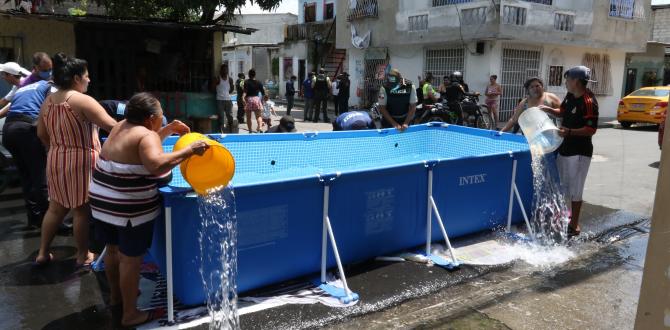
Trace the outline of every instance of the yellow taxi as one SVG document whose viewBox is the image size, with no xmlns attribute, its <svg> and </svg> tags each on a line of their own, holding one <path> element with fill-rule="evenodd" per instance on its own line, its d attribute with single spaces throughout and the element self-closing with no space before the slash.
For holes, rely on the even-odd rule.
<svg viewBox="0 0 670 330">
<path fill-rule="evenodd" d="M 622 127 L 627 128 L 636 123 L 644 123 L 659 124 L 663 121 L 663 116 L 667 110 L 668 106 L 670 91 L 670 86 L 659 86 L 655 87 L 645 87 L 637 90 L 620 100 L 617 113 L 617 119 L 620 123 Z"/>
</svg>

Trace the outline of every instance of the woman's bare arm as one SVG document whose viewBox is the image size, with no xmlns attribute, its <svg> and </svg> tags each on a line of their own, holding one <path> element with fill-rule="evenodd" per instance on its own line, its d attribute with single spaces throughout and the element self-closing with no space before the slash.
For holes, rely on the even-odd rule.
<svg viewBox="0 0 670 330">
<path fill-rule="evenodd" d="M 71 106 L 85 116 L 87 120 L 88 120 L 109 133 L 113 127 L 117 122 L 110 116 L 107 113 L 101 105 L 93 98 L 87 95 L 79 93 L 75 93 L 68 101 Z"/>
<path fill-rule="evenodd" d="M 524 103 L 527 102 L 527 99 L 523 99 L 516 107 L 512 116 L 501 130 L 501 132 L 506 132 L 510 130 L 517 124 L 518 120 L 518 118 L 524 106 Z"/>
<path fill-rule="evenodd" d="M 161 175 L 171 170 L 189 157 L 195 154 L 202 155 L 209 146 L 205 141 L 197 141 L 185 148 L 176 152 L 164 153 L 161 140 L 157 133 L 152 132 L 141 138 L 139 145 L 139 154 L 141 162 L 147 169 L 151 173 L 155 175 Z"/>
</svg>

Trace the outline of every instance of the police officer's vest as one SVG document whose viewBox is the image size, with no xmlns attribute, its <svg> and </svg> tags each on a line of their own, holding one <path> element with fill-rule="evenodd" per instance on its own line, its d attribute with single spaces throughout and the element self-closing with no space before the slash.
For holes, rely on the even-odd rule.
<svg viewBox="0 0 670 330">
<path fill-rule="evenodd" d="M 385 90 L 387 99 L 386 106 L 387 110 L 392 117 L 397 118 L 402 118 L 406 116 L 409 110 L 411 93 L 412 91 L 412 85 L 410 84 L 400 85 L 402 84 L 394 84 L 387 82 L 383 86 Z"/>
<path fill-rule="evenodd" d="M 327 96 L 328 92 L 328 89 L 327 78 L 324 74 L 321 74 L 317 75 L 315 79 L 316 79 L 315 83 L 314 88 L 315 93 L 320 96 L 323 97 Z"/>
<path fill-rule="evenodd" d="M 427 93 L 429 89 L 434 91 L 434 89 L 430 83 L 431 82 L 424 82 L 424 83 L 421 87 L 422 94 L 422 98 L 421 103 L 424 105 L 430 105 L 434 104 L 434 102 L 432 98 L 427 95 Z M 431 86 L 428 88 L 426 88 L 427 85 Z"/>
</svg>

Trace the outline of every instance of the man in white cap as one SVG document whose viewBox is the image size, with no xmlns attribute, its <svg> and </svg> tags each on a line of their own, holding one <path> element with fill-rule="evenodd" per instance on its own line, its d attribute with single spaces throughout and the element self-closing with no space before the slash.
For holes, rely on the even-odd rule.
<svg viewBox="0 0 670 330">
<path fill-rule="evenodd" d="M 558 117 L 562 117 L 562 126 L 559 133 L 564 139 L 558 150 L 557 164 L 561 183 L 567 194 L 566 199 L 570 202 L 571 210 L 570 222 L 568 228 L 568 236 L 575 236 L 580 234 L 579 219 L 582 202 L 582 195 L 593 152 L 592 136 L 596 133 L 598 122 L 598 103 L 593 93 L 587 87 L 588 82 L 592 82 L 589 68 L 582 66 L 576 66 L 566 71 L 564 75 L 568 92 L 560 107 L 556 109 L 541 104 L 539 108 Z"/>
<path fill-rule="evenodd" d="M 5 108 L 11 101 L 22 80 L 21 79 L 29 75 L 30 75 L 30 71 L 25 69 L 18 64 L 14 62 L 7 62 L 0 65 L 0 77 L 8 83 L 13 86 L 9 93 L 3 97 L 0 101 L 0 119 L 6 116 L 9 107 Z"/>
</svg>

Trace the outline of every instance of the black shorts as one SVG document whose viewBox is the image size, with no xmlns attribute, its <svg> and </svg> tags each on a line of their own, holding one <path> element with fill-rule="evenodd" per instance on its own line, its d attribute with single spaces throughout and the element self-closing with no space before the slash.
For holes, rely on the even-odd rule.
<svg viewBox="0 0 670 330">
<path fill-rule="evenodd" d="M 154 223 L 154 221 L 150 221 L 137 226 L 132 227 L 129 221 L 126 227 L 117 226 L 100 220 L 95 220 L 95 231 L 96 239 L 101 243 L 107 245 L 117 245 L 120 252 L 129 257 L 136 257 L 144 255 L 152 243 Z"/>
</svg>

